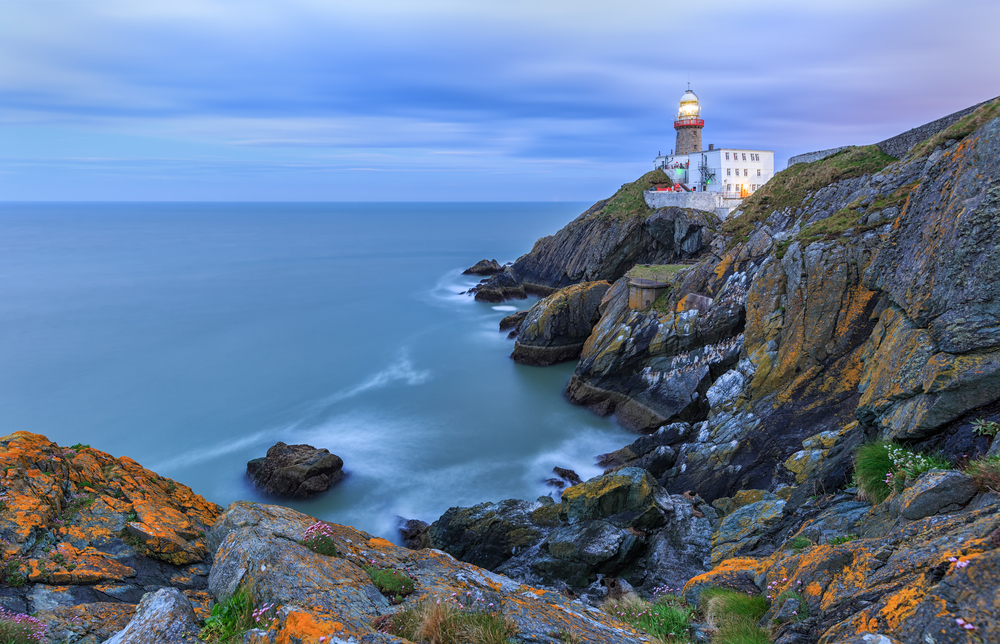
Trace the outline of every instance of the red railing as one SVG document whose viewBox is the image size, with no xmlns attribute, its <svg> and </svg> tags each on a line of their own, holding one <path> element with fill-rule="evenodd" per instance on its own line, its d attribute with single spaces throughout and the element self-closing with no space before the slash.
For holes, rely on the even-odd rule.
<svg viewBox="0 0 1000 644">
<path fill-rule="evenodd" d="M 674 122 L 674 128 L 689 127 L 704 127 L 704 119 L 682 119 Z"/>
</svg>

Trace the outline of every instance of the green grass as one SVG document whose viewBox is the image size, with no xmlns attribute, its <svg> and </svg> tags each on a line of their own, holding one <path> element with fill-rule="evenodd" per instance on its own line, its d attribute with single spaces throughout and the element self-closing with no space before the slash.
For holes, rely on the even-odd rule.
<svg viewBox="0 0 1000 644">
<path fill-rule="evenodd" d="M 919 158 L 928 155 L 948 140 L 960 140 L 973 132 L 989 121 L 1000 116 L 1000 98 L 981 106 L 955 123 L 915 146 L 909 152 L 907 156 Z"/>
<path fill-rule="evenodd" d="M 415 580 L 403 572 L 388 568 L 382 569 L 371 566 L 365 566 L 365 570 L 368 574 L 376 588 L 393 603 L 401 603 L 405 597 L 413 593 L 415 588 Z"/>
<path fill-rule="evenodd" d="M 501 610 L 489 611 L 461 608 L 451 601 L 437 602 L 427 600 L 413 607 L 377 619 L 375 625 L 380 631 L 416 642 L 427 642 L 433 644 L 508 644 L 518 633 L 516 625 L 511 619 L 504 616 Z"/>
<path fill-rule="evenodd" d="M 256 626 L 253 618 L 254 606 L 252 594 L 246 587 L 240 587 L 227 599 L 214 605 L 211 612 L 199 634 L 199 639 L 217 644 L 235 644 L 243 641 L 243 637 L 246 631 Z"/>
<path fill-rule="evenodd" d="M 602 606 L 603 611 L 664 642 L 687 641 L 694 609 L 681 599 L 671 596 L 663 596 L 653 603 L 647 602 L 636 595 L 630 594 L 617 599 L 606 601 Z"/>
<path fill-rule="evenodd" d="M 897 159 L 883 153 L 874 145 L 858 147 L 851 147 L 816 162 L 796 164 L 778 173 L 752 195 L 743 200 L 741 207 L 743 212 L 741 216 L 729 219 L 723 225 L 723 232 L 730 236 L 729 247 L 748 240 L 756 225 L 776 211 L 802 205 L 807 201 L 807 195 L 823 187 L 835 182 L 877 172 Z"/>
<path fill-rule="evenodd" d="M 658 296 L 656 300 L 650 304 L 649 310 L 663 314 L 667 314 L 673 311 L 671 296 L 671 289 L 667 289 L 665 292 Z"/>
<path fill-rule="evenodd" d="M 771 644 L 769 632 L 757 626 L 771 606 L 762 595 L 751 595 L 728 589 L 715 587 L 704 590 L 700 596 L 701 607 L 709 627 L 715 629 L 716 633 L 711 640 L 713 644 Z"/>
<path fill-rule="evenodd" d="M 792 622 L 798 622 L 808 618 L 810 614 L 807 603 L 801 594 L 795 591 L 785 591 L 779 595 L 774 602 L 774 606 L 781 608 L 788 598 L 794 598 L 798 603 L 797 615 L 793 616 Z"/>
<path fill-rule="evenodd" d="M 27 582 L 27 575 L 21 571 L 25 562 L 24 558 L 20 556 L 13 556 L 6 559 L 0 567 L 0 585 L 15 588 L 23 587 Z M 0 642 L 4 641 L 0 638 Z"/>
<path fill-rule="evenodd" d="M 886 480 L 887 476 L 894 468 L 893 462 L 889 455 L 888 450 L 889 443 L 880 441 L 867 443 L 859 447 L 854 457 L 855 481 L 862 497 L 876 504 L 883 502 L 894 490 Z"/>
<path fill-rule="evenodd" d="M 591 217 L 626 219 L 641 215 L 648 215 L 651 211 L 645 201 L 643 193 L 655 184 L 672 184 L 671 178 L 658 169 L 647 173 L 635 181 L 624 185 Z"/>
<path fill-rule="evenodd" d="M 858 539 L 858 535 L 853 533 L 845 535 L 843 535 L 833 538 L 828 541 L 828 544 L 833 545 L 839 545 L 853 541 Z"/>
<path fill-rule="evenodd" d="M 669 264 L 663 265 L 646 265 L 638 264 L 631 269 L 627 274 L 629 277 L 653 280 L 664 282 L 669 282 L 680 270 L 691 267 L 687 265 L 673 265 Z"/>
<path fill-rule="evenodd" d="M 84 449 L 86 449 L 92 447 L 88 444 L 87 444 L 78 443 L 71 446 L 70 447 L 70 448 L 78 453 L 82 451 Z"/>
<path fill-rule="evenodd" d="M 864 444 L 858 448 L 854 460 L 855 472 L 854 479 L 862 497 L 874 503 L 881 503 L 893 493 L 902 491 L 906 479 L 915 479 L 921 474 L 933 469 L 947 469 L 951 466 L 948 461 L 938 456 L 922 454 L 913 451 L 892 442 L 878 441 Z"/>
<path fill-rule="evenodd" d="M 788 547 L 791 549 L 797 554 L 814 545 L 811 540 L 803 536 L 798 536 L 789 541 Z"/>
</svg>

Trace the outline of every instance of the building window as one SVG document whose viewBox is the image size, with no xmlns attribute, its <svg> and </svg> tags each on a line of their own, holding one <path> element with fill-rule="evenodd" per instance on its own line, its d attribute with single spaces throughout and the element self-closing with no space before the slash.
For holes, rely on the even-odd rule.
<svg viewBox="0 0 1000 644">
<path fill-rule="evenodd" d="M 731 176 L 731 169 L 729 168 L 727 168 L 727 176 Z"/>
<path fill-rule="evenodd" d="M 730 156 L 728 152 L 726 152 L 725 155 L 725 159 L 728 160 L 729 160 Z"/>
<path fill-rule="evenodd" d="M 744 169 L 744 176 L 748 176 L 748 169 Z"/>
<path fill-rule="evenodd" d="M 744 161 L 748 160 L 746 158 L 746 153 L 743 153 L 742 156 L 742 160 Z"/>
<path fill-rule="evenodd" d="M 761 176 L 761 169 L 757 169 L 757 176 Z"/>
</svg>

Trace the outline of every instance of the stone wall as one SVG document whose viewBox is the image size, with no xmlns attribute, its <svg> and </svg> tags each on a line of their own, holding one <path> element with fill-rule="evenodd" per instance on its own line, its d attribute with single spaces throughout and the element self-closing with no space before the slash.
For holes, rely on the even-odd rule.
<svg viewBox="0 0 1000 644">
<path fill-rule="evenodd" d="M 901 159 L 912 147 L 948 127 L 983 104 L 990 101 L 984 101 L 983 103 L 977 104 L 931 122 L 917 127 L 878 143 L 878 147 L 885 153 Z"/>
<path fill-rule="evenodd" d="M 788 159 L 787 167 L 790 167 L 795 164 L 800 163 L 811 163 L 817 161 L 842 150 L 850 146 L 843 146 L 824 150 L 801 154 L 792 157 Z"/>
<path fill-rule="evenodd" d="M 643 194 L 649 208 L 656 209 L 672 206 L 684 208 L 691 208 L 710 212 L 714 212 L 721 205 L 717 193 L 709 192 L 683 192 L 661 191 L 648 191 Z"/>
</svg>

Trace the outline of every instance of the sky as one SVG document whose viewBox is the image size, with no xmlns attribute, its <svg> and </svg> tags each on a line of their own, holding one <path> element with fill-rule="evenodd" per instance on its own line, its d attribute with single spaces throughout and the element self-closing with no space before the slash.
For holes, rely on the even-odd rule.
<svg viewBox="0 0 1000 644">
<path fill-rule="evenodd" d="M 1000 94 L 1000 4 L 997 0 L 909 1 L 885 0 L 669 1 L 456 0 L 0 0 L 0 200 L 455 201 L 597 201 L 652 168 L 653 157 L 674 147 L 673 117 L 688 81 L 701 100 L 704 144 L 774 150 L 777 170 L 794 154 L 843 145 L 872 143 Z"/>
</svg>

